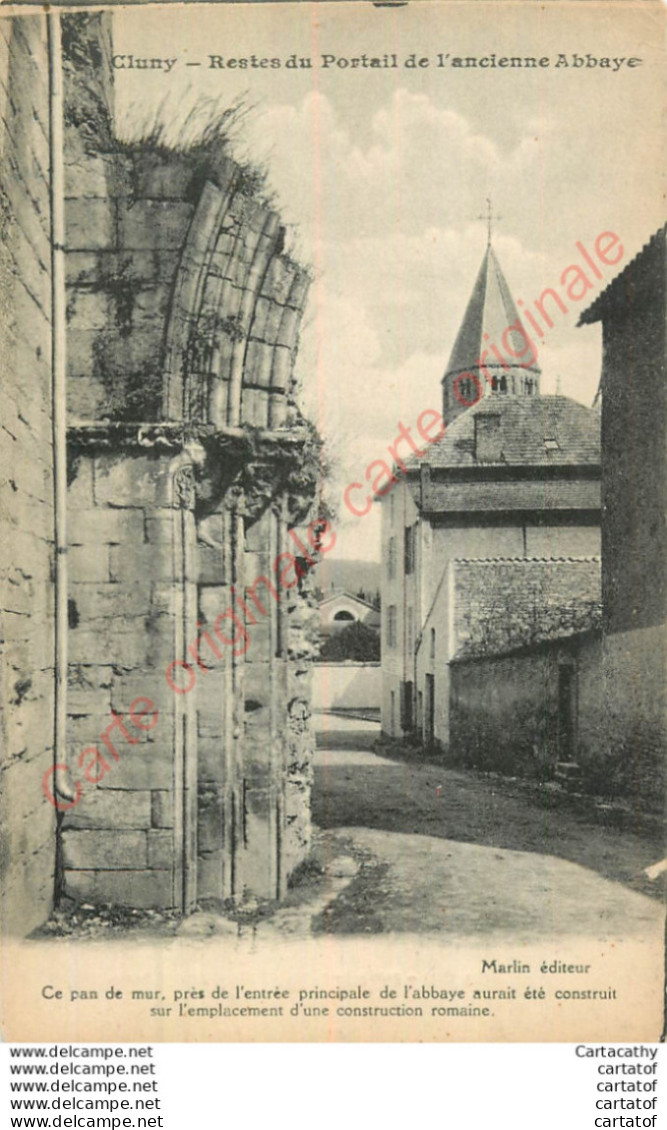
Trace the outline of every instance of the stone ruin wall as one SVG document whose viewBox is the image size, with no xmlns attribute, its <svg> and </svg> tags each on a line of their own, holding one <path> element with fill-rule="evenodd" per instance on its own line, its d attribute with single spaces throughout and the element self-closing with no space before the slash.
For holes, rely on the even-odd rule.
<svg viewBox="0 0 667 1130">
<path fill-rule="evenodd" d="M 187 649 L 239 595 L 261 575 L 272 577 L 276 555 L 294 548 L 288 528 L 313 518 L 315 438 L 295 407 L 293 369 L 309 275 L 284 252 L 284 229 L 248 173 L 217 148 L 176 153 L 160 147 L 121 145 L 113 139 L 111 93 L 97 85 L 96 70 L 81 61 L 109 48 L 104 19 L 74 16 L 66 43 L 69 91 L 67 145 L 68 406 L 70 415 L 70 553 L 69 760 L 73 778 L 81 777 L 80 757 L 91 745 L 106 761 L 98 783 L 84 782 L 83 798 L 62 816 L 63 892 L 81 898 L 139 906 L 192 908 L 197 900 L 282 895 L 290 873 L 308 852 L 311 761 L 309 641 L 313 602 L 306 576 L 277 602 L 267 596 L 244 655 L 227 646 L 219 659 L 202 646 L 193 691 L 181 696 L 168 687 L 164 670 L 173 659 L 193 660 Z M 127 742 L 117 727 L 116 757 L 100 739 L 114 711 L 127 721 L 131 702 L 148 697 L 160 713 L 156 726 Z"/>
</svg>

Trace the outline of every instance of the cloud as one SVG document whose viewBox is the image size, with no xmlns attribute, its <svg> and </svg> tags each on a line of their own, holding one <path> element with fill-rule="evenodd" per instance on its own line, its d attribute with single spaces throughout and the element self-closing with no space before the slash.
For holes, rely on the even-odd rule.
<svg viewBox="0 0 667 1130">
<path fill-rule="evenodd" d="M 396 436 L 399 421 L 412 426 L 423 409 L 440 407 L 440 382 L 479 268 L 486 241 L 485 221 L 478 216 L 492 187 L 494 210 L 513 215 L 522 204 L 516 186 L 524 184 L 533 192 L 525 223 L 501 224 L 494 234 L 494 247 L 515 298 L 524 300 L 528 308 L 546 287 L 557 286 L 563 269 L 573 260 L 575 239 L 555 256 L 542 237 L 530 244 L 529 213 L 537 214 L 538 230 L 543 218 L 538 194 L 561 157 L 556 123 L 548 113 L 526 115 L 523 127 L 517 122 L 513 144 L 503 147 L 471 126 L 462 113 L 436 104 L 429 95 L 399 89 L 365 122 L 358 136 L 327 95 L 310 90 L 297 105 L 272 105 L 256 118 L 247 143 L 268 160 L 281 211 L 296 236 L 298 253 L 315 265 L 315 277 L 297 365 L 306 410 L 324 435 L 333 468 L 330 495 L 335 505 L 348 482 L 361 481 L 369 461 L 383 456 Z M 574 329 L 579 310 L 570 310 L 539 345 L 544 392 L 560 391 L 590 405 L 599 373 L 599 342 Z M 340 508 L 338 553 L 376 555 L 377 518 L 355 519 Z"/>
<path fill-rule="evenodd" d="M 367 126 L 368 144 L 362 146 L 340 121 L 328 96 L 311 90 L 298 106 L 273 105 L 260 112 L 250 127 L 248 142 L 262 158 L 270 161 L 272 181 L 281 199 L 282 210 L 311 229 L 306 238 L 313 249 L 319 240 L 334 236 L 345 238 L 351 231 L 368 236 L 397 232 L 416 235 L 428 227 L 461 226 L 462 221 L 474 219 L 475 213 L 491 189 L 497 199 L 516 191 L 517 177 L 528 176 L 530 164 L 538 158 L 534 147 L 522 138 L 511 152 L 504 154 L 491 138 L 474 131 L 460 112 L 436 106 L 429 96 L 399 88 L 384 107 L 375 112 Z"/>
</svg>

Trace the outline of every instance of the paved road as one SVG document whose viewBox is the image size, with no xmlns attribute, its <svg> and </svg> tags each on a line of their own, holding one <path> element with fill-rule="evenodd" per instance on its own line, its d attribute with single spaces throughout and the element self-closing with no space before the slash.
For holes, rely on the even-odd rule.
<svg viewBox="0 0 667 1130">
<path fill-rule="evenodd" d="M 371 748 L 378 735 L 378 724 L 330 716 L 319 716 L 313 805 L 315 822 L 329 833 L 338 852 L 342 843 L 365 864 L 346 896 L 347 913 L 339 915 L 343 929 L 354 926 L 355 907 L 360 916 L 359 930 L 405 931 L 464 937 L 508 934 L 517 942 L 575 935 L 601 939 L 658 937 L 662 929 L 663 906 L 642 870 L 660 857 L 660 847 L 632 833 L 604 828 L 566 810 L 546 810 L 519 787 L 461 771 L 446 770 L 429 763 L 410 763 L 376 755 Z"/>
</svg>

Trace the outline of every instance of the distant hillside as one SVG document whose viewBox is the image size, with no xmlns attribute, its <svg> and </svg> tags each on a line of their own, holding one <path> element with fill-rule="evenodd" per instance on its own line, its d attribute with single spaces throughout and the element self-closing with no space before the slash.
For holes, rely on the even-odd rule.
<svg viewBox="0 0 667 1130">
<path fill-rule="evenodd" d="M 347 560 L 336 560 L 325 557 L 316 570 L 315 575 L 316 584 L 322 591 L 323 596 L 329 595 L 333 591 L 344 590 L 353 594 L 364 593 L 367 600 L 372 603 L 374 598 L 380 591 L 381 564 L 376 562 L 355 559 Z"/>
</svg>

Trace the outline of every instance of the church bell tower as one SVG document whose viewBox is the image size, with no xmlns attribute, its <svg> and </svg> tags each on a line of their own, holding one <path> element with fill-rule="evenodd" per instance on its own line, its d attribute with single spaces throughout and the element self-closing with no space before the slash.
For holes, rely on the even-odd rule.
<svg viewBox="0 0 667 1130">
<path fill-rule="evenodd" d="M 537 361 L 537 348 L 532 336 L 524 327 L 491 243 L 490 229 L 488 243 L 459 332 L 456 339 L 442 380 L 443 394 L 443 420 L 448 424 L 483 397 L 496 395 L 533 396 L 540 394 L 541 371 Z"/>
</svg>

